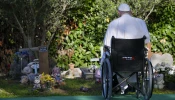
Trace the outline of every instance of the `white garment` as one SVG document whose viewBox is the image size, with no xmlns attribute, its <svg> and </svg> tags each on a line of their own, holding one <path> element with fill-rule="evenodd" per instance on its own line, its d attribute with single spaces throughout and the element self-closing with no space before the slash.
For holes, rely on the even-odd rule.
<svg viewBox="0 0 175 100">
<path fill-rule="evenodd" d="M 111 39 L 113 35 L 116 39 L 117 38 L 131 39 L 142 38 L 144 35 L 148 38 L 145 41 L 145 43 L 149 43 L 150 41 L 150 36 L 146 25 L 144 21 L 138 18 L 133 17 L 126 13 L 126 14 L 123 15 L 119 18 L 112 21 L 109 25 L 103 42 L 104 42 L 104 45 L 111 47 Z"/>
<path fill-rule="evenodd" d="M 112 21 L 109 25 L 103 42 L 104 42 L 104 45 L 111 47 L 111 39 L 113 35 L 116 38 L 127 39 L 131 39 L 142 38 L 145 34 L 146 38 L 145 43 L 149 43 L 150 41 L 150 36 L 146 25 L 144 21 L 141 19 L 133 17 L 126 13 L 127 14 L 124 14 L 119 18 Z M 126 82 L 125 82 L 120 85 L 122 91 L 124 91 L 128 86 Z M 136 82 L 136 75 L 134 75 L 128 80 L 131 82 Z M 102 63 L 105 58 L 104 54 L 105 54 L 104 52 L 101 60 L 101 65 Z M 131 73 L 124 73 L 122 74 L 125 78 L 126 77 Z M 118 77 L 117 77 L 119 82 L 123 81 Z"/>
</svg>

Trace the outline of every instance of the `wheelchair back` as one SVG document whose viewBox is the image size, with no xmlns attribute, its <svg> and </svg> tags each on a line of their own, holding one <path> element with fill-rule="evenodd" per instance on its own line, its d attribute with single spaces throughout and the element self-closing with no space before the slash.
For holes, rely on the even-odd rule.
<svg viewBox="0 0 175 100">
<path fill-rule="evenodd" d="M 142 71 L 143 69 L 144 64 L 145 66 L 145 48 L 144 44 L 145 45 L 144 41 L 145 39 L 144 37 L 139 39 L 119 39 L 112 37 L 111 50 L 111 56 L 110 60 L 113 73 L 114 72 L 119 72 L 117 71 L 124 72 L 132 72 L 130 71 L 135 72 Z"/>
</svg>

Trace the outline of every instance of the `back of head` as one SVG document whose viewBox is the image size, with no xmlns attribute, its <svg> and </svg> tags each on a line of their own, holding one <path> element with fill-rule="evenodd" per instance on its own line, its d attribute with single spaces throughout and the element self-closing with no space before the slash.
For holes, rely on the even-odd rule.
<svg viewBox="0 0 175 100">
<path fill-rule="evenodd" d="M 123 3 L 119 5 L 118 10 L 121 11 L 127 12 L 130 11 L 130 8 L 128 4 Z"/>
</svg>

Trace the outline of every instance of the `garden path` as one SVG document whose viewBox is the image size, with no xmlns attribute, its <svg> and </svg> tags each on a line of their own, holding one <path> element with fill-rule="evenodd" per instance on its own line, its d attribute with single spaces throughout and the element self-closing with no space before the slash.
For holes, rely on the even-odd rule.
<svg viewBox="0 0 175 100">
<path fill-rule="evenodd" d="M 49 96 L 47 97 L 32 97 L 16 98 L 0 98 L 0 100 L 104 100 L 102 96 Z M 175 94 L 154 94 L 150 100 L 175 100 Z M 121 95 L 117 95 L 112 98 L 110 99 L 113 100 L 142 100 L 141 98 L 139 99 L 135 98 L 135 95 L 124 95 L 126 96 Z"/>
</svg>

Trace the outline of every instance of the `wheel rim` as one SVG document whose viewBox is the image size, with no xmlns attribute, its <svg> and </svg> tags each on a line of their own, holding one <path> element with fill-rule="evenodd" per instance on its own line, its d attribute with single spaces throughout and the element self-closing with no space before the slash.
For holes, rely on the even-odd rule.
<svg viewBox="0 0 175 100">
<path fill-rule="evenodd" d="M 145 96 L 146 99 L 148 99 L 152 96 L 153 82 L 153 74 L 152 67 L 149 61 L 147 61 L 146 64 L 144 73 L 143 84 L 143 89 Z"/>
<path fill-rule="evenodd" d="M 106 63 L 104 63 L 102 69 L 102 74 L 103 72 L 102 76 L 103 75 L 102 79 L 102 83 L 103 93 L 104 98 L 108 97 L 107 96 L 106 90 L 107 92 L 106 87 L 107 83 L 106 82 Z"/>
<path fill-rule="evenodd" d="M 102 71 L 102 84 L 103 92 L 102 92 L 105 99 L 109 99 L 111 97 L 112 91 L 112 80 L 110 72 L 111 74 L 111 70 L 109 69 L 110 67 L 109 63 L 107 62 L 103 64 Z"/>
</svg>

